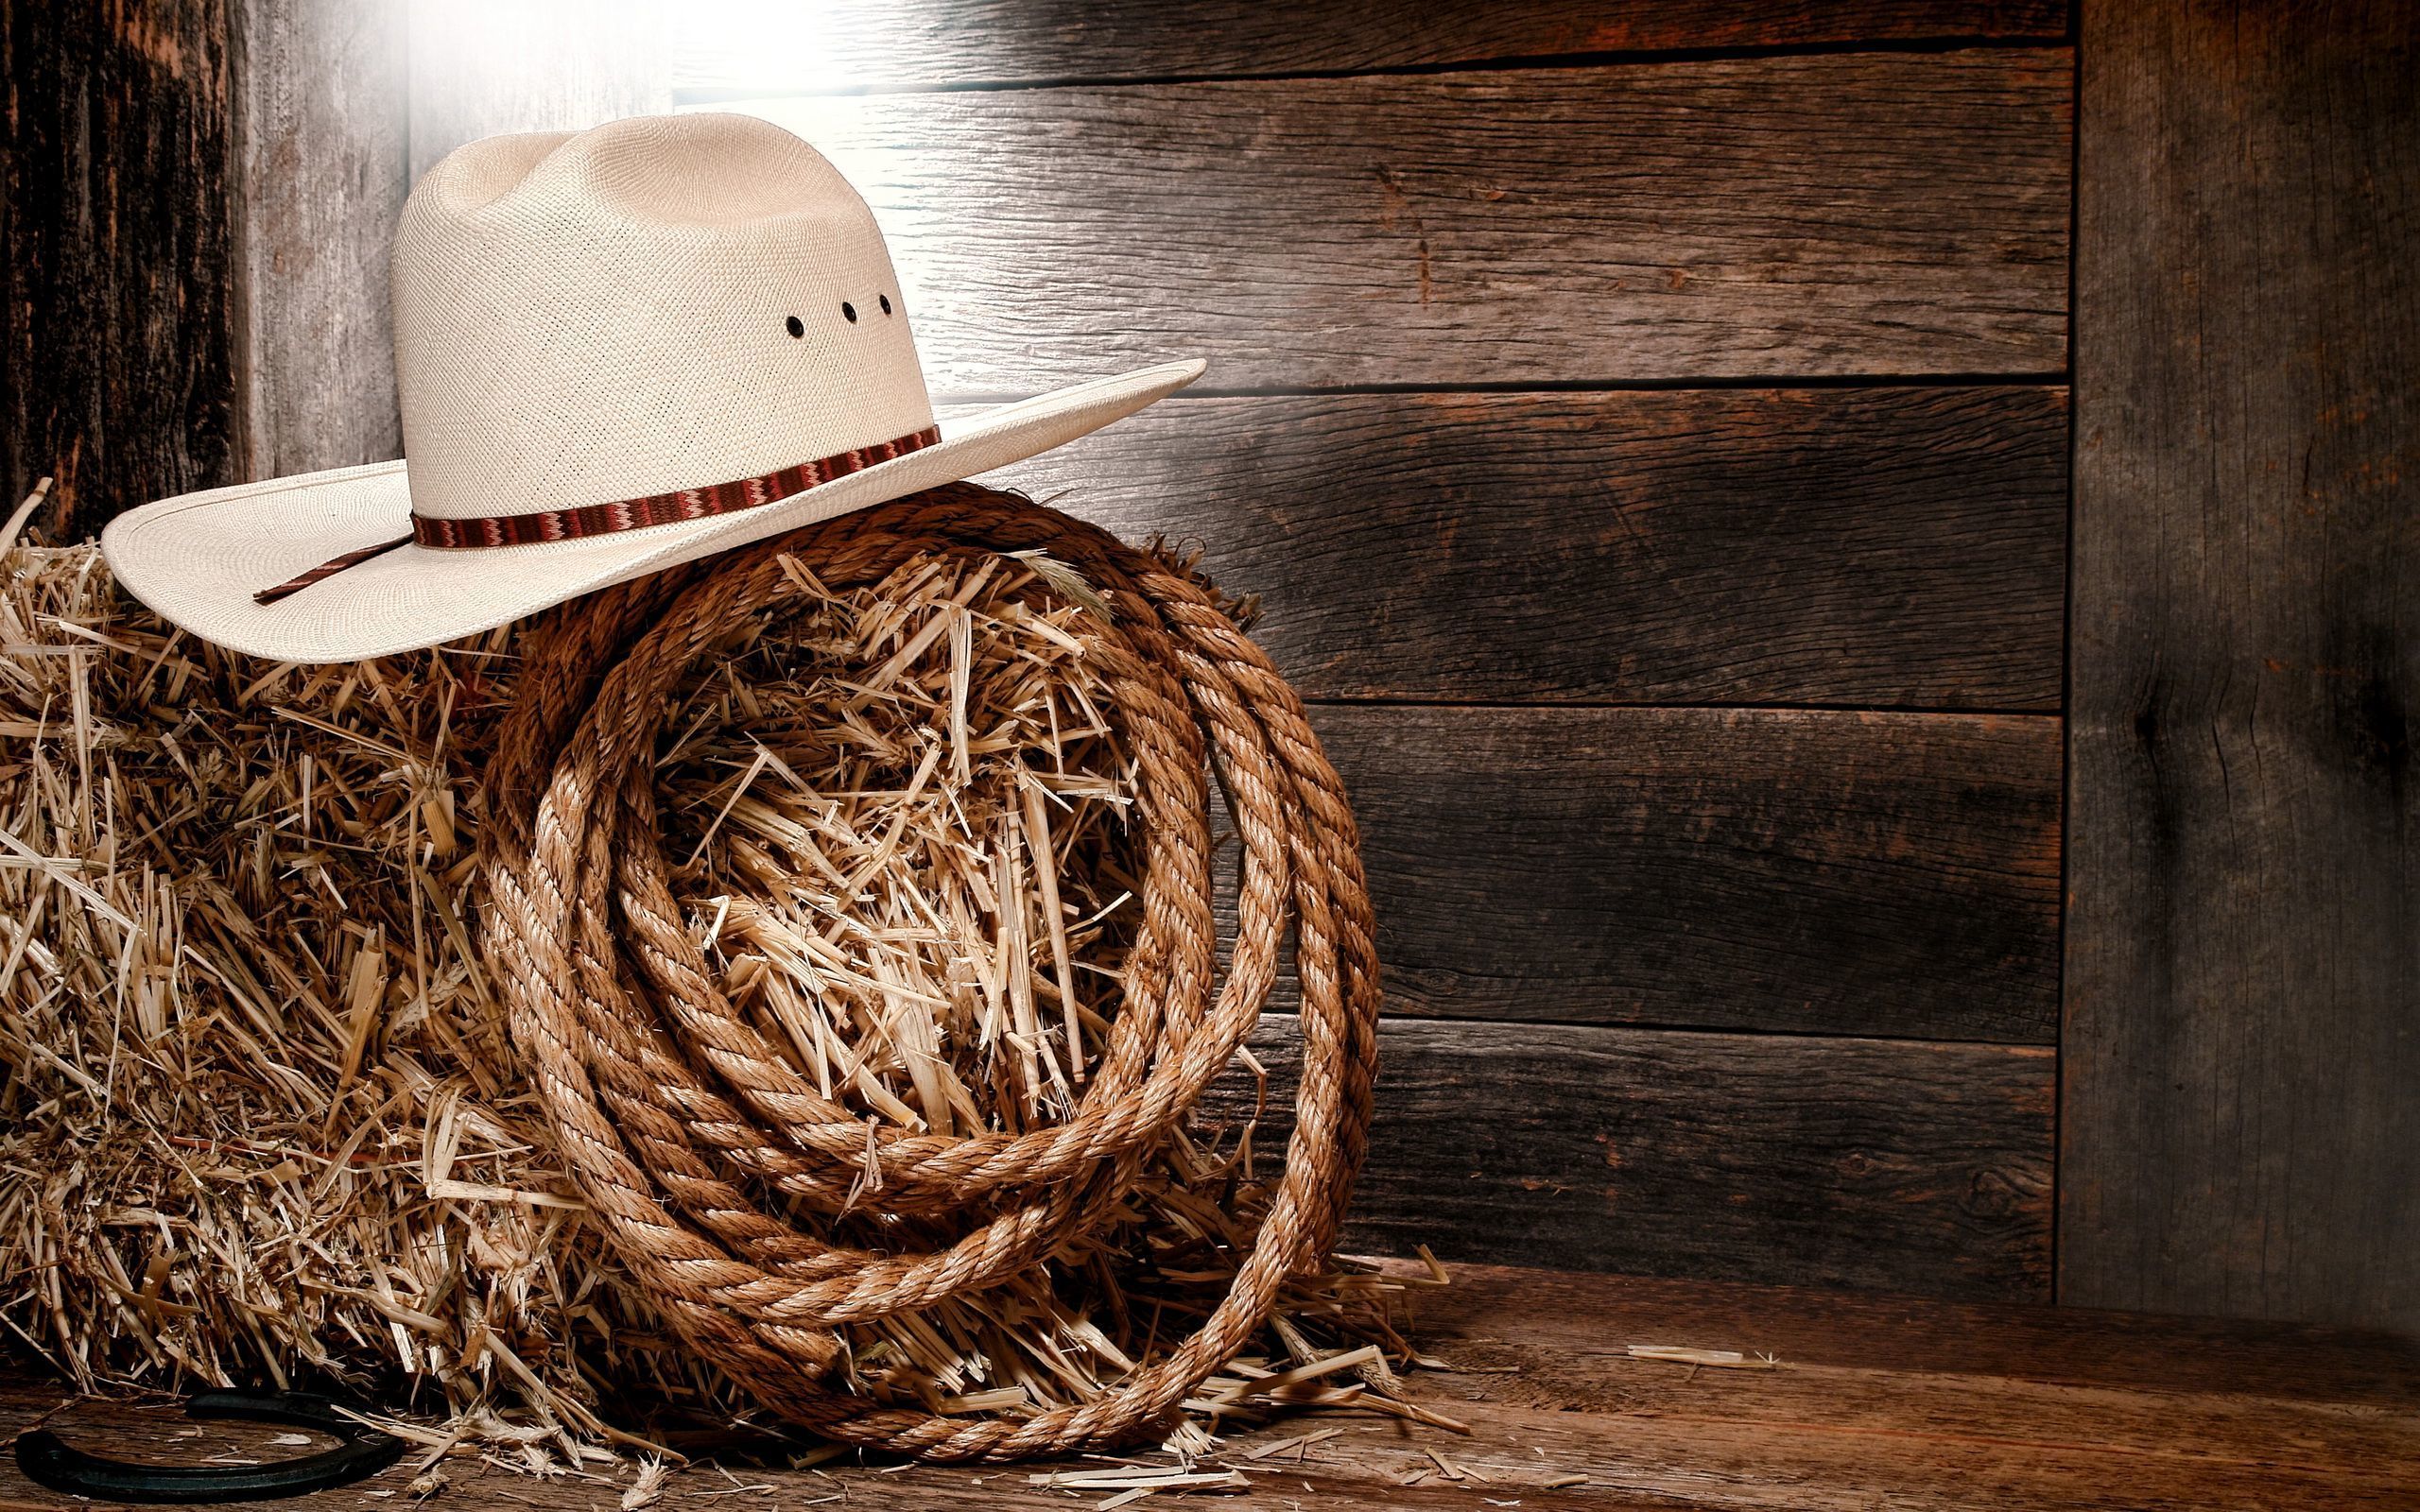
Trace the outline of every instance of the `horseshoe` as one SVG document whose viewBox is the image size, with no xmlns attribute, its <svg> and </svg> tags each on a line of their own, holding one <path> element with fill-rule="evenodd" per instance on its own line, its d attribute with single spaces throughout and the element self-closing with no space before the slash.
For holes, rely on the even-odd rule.
<svg viewBox="0 0 2420 1512">
<path fill-rule="evenodd" d="M 337 1400 L 307 1393 L 209 1391 L 191 1396 L 184 1404 L 188 1418 L 252 1421 L 312 1430 L 338 1438 L 337 1449 L 257 1466 L 162 1466 L 112 1460 L 71 1447 L 46 1428 L 22 1435 L 15 1446 L 18 1467 L 34 1483 L 63 1493 L 120 1503 L 187 1503 L 286 1498 L 343 1486 L 378 1473 L 403 1456 L 406 1443 L 345 1415 Z"/>
</svg>

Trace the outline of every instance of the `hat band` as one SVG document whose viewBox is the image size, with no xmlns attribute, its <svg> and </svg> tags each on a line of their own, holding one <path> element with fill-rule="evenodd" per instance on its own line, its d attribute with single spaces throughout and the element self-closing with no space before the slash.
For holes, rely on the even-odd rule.
<svg viewBox="0 0 2420 1512">
<path fill-rule="evenodd" d="M 610 503 L 508 515 L 460 518 L 411 515 L 412 534 L 351 551 L 253 595 L 256 604 L 269 605 L 405 544 L 448 550 L 523 545 L 622 533 L 749 510 L 791 497 L 836 479 L 930 446 L 940 441 L 939 427 L 930 425 L 908 435 L 790 466 L 762 475 Z"/>
</svg>

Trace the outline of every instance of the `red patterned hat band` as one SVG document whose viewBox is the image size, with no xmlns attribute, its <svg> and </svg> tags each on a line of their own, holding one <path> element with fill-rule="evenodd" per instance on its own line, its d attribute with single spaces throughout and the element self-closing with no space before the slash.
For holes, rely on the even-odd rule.
<svg viewBox="0 0 2420 1512">
<path fill-rule="evenodd" d="M 797 464 L 761 475 L 616 502 L 510 515 L 460 518 L 412 515 L 412 534 L 351 551 L 253 595 L 255 602 L 267 606 L 405 544 L 439 549 L 483 549 L 609 535 L 749 510 L 786 499 L 836 479 L 935 444 L 941 438 L 937 427 L 929 426 L 906 436 Z"/>
</svg>

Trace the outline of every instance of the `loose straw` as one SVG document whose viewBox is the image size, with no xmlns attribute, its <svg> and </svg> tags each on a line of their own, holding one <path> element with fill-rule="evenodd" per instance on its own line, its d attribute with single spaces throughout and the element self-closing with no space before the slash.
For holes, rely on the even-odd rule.
<svg viewBox="0 0 2420 1512">
<path fill-rule="evenodd" d="M 86 1389 L 320 1378 L 403 1384 L 439 1443 L 529 1470 L 593 1460 L 602 1444 L 763 1416 L 713 1353 L 687 1343 L 590 1210 L 510 1036 L 501 956 L 475 947 L 499 802 L 484 779 L 538 642 L 510 628 L 431 651 L 336 667 L 272 666 L 183 637 L 118 591 L 94 548 L 18 545 L 0 559 L 0 1329 Z M 801 1081 L 851 1116 L 841 1214 L 798 1202 L 717 1151 L 701 1157 L 787 1223 L 885 1256 L 943 1249 L 1033 1192 L 917 1217 L 897 1142 L 1027 1136 L 1080 1122 L 1079 1100 L 1127 1096 L 1099 1085 L 1119 1033 L 1184 1047 L 1201 1036 L 1201 953 L 1146 943 L 1207 925 L 1175 885 L 1146 887 L 1155 834 L 1200 834 L 1157 814 L 1111 675 L 1146 629 L 1215 667 L 1240 658 L 1170 560 L 1102 575 L 1126 594 L 1115 611 L 1070 559 L 943 530 L 935 549 L 825 583 L 812 533 L 774 558 L 789 585 L 676 679 L 651 762 L 665 884 L 713 981 Z M 1134 1184 L 1038 1260 L 987 1283 L 834 1325 L 839 1362 L 821 1384 L 873 1407 L 1015 1422 L 1109 1401 L 1167 1358 L 1227 1296 L 1284 1181 L 1253 1149 L 1253 1064 L 1242 1056 L 1205 1111 L 1130 1144 Z M 1184 1401 L 1176 1440 L 1308 1404 L 1408 1413 L 1382 1383 L 1237 1397 L 1237 1384 L 1375 1343 L 1409 1363 L 1387 1316 L 1399 1281 L 1334 1259 L 1289 1274 L 1265 1329 Z M 667 1042 L 722 1089 L 719 1050 L 684 1030 Z M 1247 665 L 1218 695 L 1236 710 L 1270 697 Z M 1160 683 L 1153 730 L 1189 719 Z"/>
</svg>

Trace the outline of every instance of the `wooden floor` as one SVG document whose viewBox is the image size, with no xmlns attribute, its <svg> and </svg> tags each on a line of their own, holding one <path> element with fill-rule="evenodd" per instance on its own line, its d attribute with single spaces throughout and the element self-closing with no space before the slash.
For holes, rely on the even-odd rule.
<svg viewBox="0 0 2420 1512">
<path fill-rule="evenodd" d="M 1463 1266 L 1453 1286 L 1420 1295 L 1416 1342 L 1453 1367 L 1411 1378 L 1417 1400 L 1470 1426 L 1469 1435 L 1347 1414 L 1300 1418 L 1226 1441 L 1196 1473 L 1237 1472 L 1210 1505 L 1296 1509 L 1720 1506 L 1789 1509 L 2290 1508 L 2420 1507 L 2420 1341 L 2376 1334 L 2017 1306 L 1951 1305 L 1871 1297 Z M 659 1508 L 1054 1508 L 1103 1505 L 1120 1492 L 1114 1461 L 972 1469 L 829 1465 L 804 1471 L 691 1467 L 664 1485 Z M 193 1462 L 216 1454 L 285 1455 L 268 1431 L 190 1423 L 171 1408 L 77 1402 L 38 1381 L 0 1386 L 0 1431 L 10 1438 L 43 1415 L 65 1438 L 107 1453 Z M 605 1479 L 537 1481 L 453 1460 L 439 1502 L 458 1506 L 618 1508 L 630 1469 Z M 310 1508 L 389 1508 L 409 1503 L 410 1458 L 379 1481 L 307 1499 Z M 10 1458 L 0 1464 L 0 1510 L 75 1504 L 25 1482 Z M 1711 1367 L 1632 1356 L 1634 1345 L 1739 1352 L 1751 1368 Z M 1099 1482 L 1076 1489 L 1035 1483 L 1074 1471 Z M 1170 1504 L 1180 1493 L 1164 1490 L 1124 1504 Z M 1169 1456 L 1150 1452 L 1133 1461 L 1166 1469 Z"/>
</svg>

